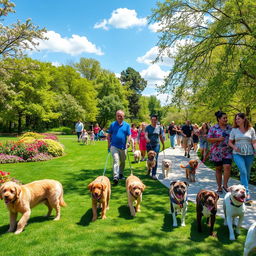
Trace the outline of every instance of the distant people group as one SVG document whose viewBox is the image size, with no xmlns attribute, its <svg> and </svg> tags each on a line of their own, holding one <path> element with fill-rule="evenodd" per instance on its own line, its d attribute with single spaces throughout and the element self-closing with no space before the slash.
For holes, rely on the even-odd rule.
<svg viewBox="0 0 256 256">
<path fill-rule="evenodd" d="M 170 148 L 175 149 L 176 144 L 184 149 L 184 156 L 190 159 L 190 152 L 193 148 L 194 152 L 200 151 L 201 159 L 204 163 L 209 158 L 215 165 L 217 192 L 221 193 L 228 190 L 228 183 L 231 173 L 232 159 L 237 166 L 240 173 L 240 178 L 241 184 L 245 186 L 247 194 L 247 201 L 250 202 L 250 193 L 248 185 L 250 177 L 250 173 L 256 149 L 256 138 L 255 131 L 246 117 L 244 113 L 239 113 L 234 116 L 233 127 L 228 124 L 228 119 L 226 113 L 218 110 L 215 114 L 217 123 L 211 126 L 210 123 L 204 122 L 200 127 L 196 124 L 192 125 L 189 119 L 182 125 L 176 125 L 174 121 L 170 122 L 169 126 L 161 126 L 156 115 L 152 115 L 148 126 L 144 121 L 139 127 L 134 124 L 130 125 L 124 121 L 125 114 L 122 110 L 116 111 L 116 120 L 110 126 L 106 134 L 106 128 L 101 129 L 97 123 L 93 127 L 91 133 L 95 140 L 108 139 L 108 151 L 111 152 L 113 159 L 113 180 L 116 185 L 120 179 L 124 179 L 124 172 L 127 150 L 131 144 L 132 153 L 138 149 L 141 151 L 141 161 L 146 161 L 146 153 L 152 150 L 156 152 L 156 163 L 157 161 L 161 141 L 163 151 L 164 147 L 165 134 L 167 133 L 170 139 Z M 75 126 L 78 142 L 85 132 L 83 123 L 79 120 Z M 156 175 L 157 165 L 152 169 L 152 178 L 156 180 Z M 222 171 L 223 173 L 223 183 L 222 180 Z"/>
</svg>

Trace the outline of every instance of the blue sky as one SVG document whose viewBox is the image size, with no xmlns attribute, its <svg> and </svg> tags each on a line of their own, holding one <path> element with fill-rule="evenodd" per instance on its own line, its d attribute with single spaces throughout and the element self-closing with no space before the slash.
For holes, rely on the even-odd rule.
<svg viewBox="0 0 256 256">
<path fill-rule="evenodd" d="M 150 0 L 76 0 L 72 1 L 68 0 L 12 0 L 16 5 L 15 9 L 16 13 L 10 14 L 6 20 L 9 23 L 14 22 L 18 19 L 24 22 L 27 18 L 31 18 L 34 24 L 47 29 L 47 36 L 49 40 L 40 43 L 39 47 L 40 51 L 36 51 L 29 53 L 29 57 L 43 61 L 51 62 L 56 65 L 67 64 L 78 62 L 81 57 L 97 59 L 103 68 L 118 74 L 130 66 L 140 73 L 143 78 L 148 81 L 148 86 L 143 93 L 145 95 L 156 95 L 155 84 L 161 84 L 163 79 L 170 67 L 171 59 L 167 59 L 162 63 L 152 65 L 151 61 L 156 57 L 158 36 L 156 32 L 157 24 L 148 24 L 147 16 L 151 15 L 151 9 L 156 7 L 156 0 Z M 164 105 L 166 95 L 158 95 Z"/>
</svg>

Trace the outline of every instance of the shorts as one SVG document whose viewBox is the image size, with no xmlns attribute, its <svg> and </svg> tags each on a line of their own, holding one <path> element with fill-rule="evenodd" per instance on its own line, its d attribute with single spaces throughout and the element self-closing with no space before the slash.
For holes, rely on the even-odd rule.
<svg viewBox="0 0 256 256">
<path fill-rule="evenodd" d="M 213 162 L 216 167 L 224 165 L 228 165 L 226 164 L 231 165 L 232 163 L 232 159 L 222 159 L 222 161 L 214 162 L 216 161 Z"/>
<path fill-rule="evenodd" d="M 193 143 L 198 143 L 199 141 L 199 137 L 197 136 L 193 136 Z"/>
<path fill-rule="evenodd" d="M 203 149 L 207 149 L 208 147 L 208 142 L 205 140 L 200 140 L 200 148 Z"/>
<path fill-rule="evenodd" d="M 192 138 L 190 137 L 183 137 L 182 140 L 182 144 L 183 142 L 184 146 L 188 146 L 192 144 Z"/>
</svg>

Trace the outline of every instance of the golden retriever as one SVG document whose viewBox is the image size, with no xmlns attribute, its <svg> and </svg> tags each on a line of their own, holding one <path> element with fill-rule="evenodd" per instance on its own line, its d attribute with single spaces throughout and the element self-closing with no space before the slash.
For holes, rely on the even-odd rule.
<svg viewBox="0 0 256 256">
<path fill-rule="evenodd" d="M 26 225 L 31 213 L 31 208 L 35 207 L 38 203 L 44 203 L 48 207 L 48 211 L 47 216 L 50 216 L 53 208 L 56 210 L 56 216 L 54 220 L 60 220 L 60 206 L 66 206 L 63 197 L 63 189 L 61 183 L 55 180 L 44 179 L 46 180 L 41 180 L 35 181 L 25 185 L 20 185 L 14 182 L 10 181 L 3 184 L 0 188 L 0 198 L 4 200 L 6 205 L 9 210 L 10 216 L 10 226 L 7 232 L 11 232 L 15 231 L 15 235 L 21 233 Z M 16 227 L 16 221 L 18 213 L 23 214 L 17 225 L 17 230 Z"/>
<path fill-rule="evenodd" d="M 156 153 L 156 152 L 152 150 L 151 149 L 148 153 L 147 167 L 148 173 L 147 171 L 147 175 L 151 175 L 150 174 L 152 170 L 156 165 L 156 159 L 155 161 Z"/>
<path fill-rule="evenodd" d="M 91 191 L 92 199 L 92 206 L 93 216 L 92 221 L 96 221 L 97 217 L 97 205 L 100 204 L 100 206 L 102 209 L 101 215 L 102 219 L 106 219 L 106 210 L 109 209 L 109 203 L 111 192 L 111 187 L 110 180 L 105 176 L 98 176 L 95 180 L 88 185 L 89 190 Z"/>
<path fill-rule="evenodd" d="M 185 168 L 186 170 L 186 178 L 189 179 L 190 182 L 195 182 L 195 179 L 196 169 L 198 166 L 198 161 L 196 160 L 190 160 L 188 164 L 188 165 L 185 166 L 181 165 L 180 166 L 181 168 Z"/>
<path fill-rule="evenodd" d="M 140 212 L 140 204 L 142 200 L 142 194 L 145 188 L 145 186 L 142 182 L 137 176 L 131 175 L 126 179 L 126 188 L 128 199 L 128 207 L 129 205 L 131 215 L 134 216 L 136 215 L 136 212 Z M 134 208 L 133 203 L 135 200 L 136 204 L 135 209 Z"/>
</svg>

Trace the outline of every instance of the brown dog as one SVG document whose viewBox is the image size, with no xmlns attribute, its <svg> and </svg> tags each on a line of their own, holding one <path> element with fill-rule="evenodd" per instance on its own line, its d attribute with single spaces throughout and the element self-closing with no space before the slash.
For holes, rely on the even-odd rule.
<svg viewBox="0 0 256 256">
<path fill-rule="evenodd" d="M 92 206 L 93 216 L 92 221 L 95 221 L 97 218 L 97 205 L 100 204 L 100 206 L 102 209 L 101 215 L 102 219 L 106 219 L 106 210 L 109 209 L 109 203 L 111 192 L 111 187 L 110 180 L 105 176 L 99 176 L 92 182 L 88 185 L 89 190 L 91 191 L 92 199 Z"/>
<path fill-rule="evenodd" d="M 60 220 L 60 207 L 66 205 L 63 198 L 63 189 L 61 183 L 57 181 L 53 180 L 46 180 L 48 179 L 36 181 L 25 185 L 20 185 L 14 182 L 7 182 L 3 184 L 0 188 L 0 198 L 5 200 L 5 203 L 10 213 L 10 226 L 8 232 L 12 232 L 15 231 L 15 235 L 21 233 L 26 225 L 31 213 L 31 209 L 35 206 L 40 203 L 44 203 L 48 207 L 48 211 L 47 216 L 50 216 L 53 208 L 56 210 L 56 216 L 54 220 Z M 16 227 L 16 221 L 18 212 L 19 213 L 23 214 L 17 225 L 17 230 Z"/>
<path fill-rule="evenodd" d="M 126 179 L 126 188 L 128 199 L 128 203 L 130 210 L 131 215 L 134 216 L 136 215 L 136 212 L 140 212 L 140 204 L 142 200 L 142 194 L 145 188 L 145 186 L 142 182 L 137 176 L 131 175 Z M 136 204 L 135 209 L 134 208 L 133 203 L 135 200 Z"/>
<path fill-rule="evenodd" d="M 156 153 L 156 152 L 152 150 L 151 149 L 148 153 L 147 167 L 148 173 L 147 171 L 147 175 L 151 175 L 150 174 L 152 170 L 156 165 L 156 159 L 155 161 Z"/>
<path fill-rule="evenodd" d="M 190 182 L 195 182 L 195 179 L 196 169 L 198 165 L 198 161 L 196 160 L 190 160 L 188 164 L 188 165 L 185 166 L 181 165 L 180 166 L 181 168 L 185 168 L 186 170 L 186 178 L 189 179 Z"/>
<path fill-rule="evenodd" d="M 210 227 L 210 235 L 212 236 L 216 236 L 213 232 L 217 210 L 217 202 L 219 198 L 218 194 L 212 191 L 208 190 L 202 190 L 198 192 L 196 200 L 197 221 L 198 227 L 198 232 L 202 232 L 202 227 L 201 220 L 204 215 L 207 219 L 207 223 Z"/>
</svg>

